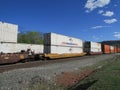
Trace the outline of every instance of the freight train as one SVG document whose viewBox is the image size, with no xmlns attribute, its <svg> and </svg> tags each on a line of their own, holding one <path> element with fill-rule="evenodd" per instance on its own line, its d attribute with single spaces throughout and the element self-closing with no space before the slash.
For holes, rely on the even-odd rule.
<svg viewBox="0 0 120 90">
<path fill-rule="evenodd" d="M 23 48 L 24 44 L 22 46 L 19 44 L 14 44 L 14 49 L 17 52 L 11 53 L 4 53 L 4 49 L 1 53 L 0 56 L 0 64 L 7 64 L 19 62 L 22 62 L 34 60 L 39 60 L 52 59 L 65 58 L 72 57 L 76 57 L 88 55 L 99 54 L 104 54 L 119 53 L 120 51 L 120 47 L 119 47 L 108 45 L 103 44 L 89 41 L 83 41 L 83 40 L 71 37 L 58 34 L 54 33 L 46 33 L 44 36 L 44 45 L 43 52 L 39 52 L 35 53 L 35 49 L 38 51 L 39 48 L 37 45 L 38 49 L 34 48 L 36 47 L 32 45 L 31 46 L 33 47 L 30 47 L 30 45 L 25 45 L 28 46 Z M 22 51 L 21 52 L 17 51 L 18 49 Z M 0 48 L 4 46 L 0 45 Z M 13 48 L 12 46 L 8 48 Z M 20 46 L 22 47 L 18 47 L 18 45 Z M 8 44 L 7 44 L 8 46 L 10 45 Z M 7 46 L 6 47 L 7 49 Z"/>
</svg>

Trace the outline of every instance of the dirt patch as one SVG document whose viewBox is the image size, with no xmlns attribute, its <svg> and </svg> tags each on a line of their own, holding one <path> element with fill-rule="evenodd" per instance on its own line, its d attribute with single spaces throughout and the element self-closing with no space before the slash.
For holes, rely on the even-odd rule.
<svg viewBox="0 0 120 90">
<path fill-rule="evenodd" d="M 66 87 L 70 87 L 75 85 L 80 81 L 82 80 L 89 75 L 95 71 L 94 69 L 86 69 L 88 70 L 81 71 L 77 73 L 69 72 L 63 72 L 61 75 L 57 76 L 56 81 L 56 83 L 62 86 Z"/>
</svg>

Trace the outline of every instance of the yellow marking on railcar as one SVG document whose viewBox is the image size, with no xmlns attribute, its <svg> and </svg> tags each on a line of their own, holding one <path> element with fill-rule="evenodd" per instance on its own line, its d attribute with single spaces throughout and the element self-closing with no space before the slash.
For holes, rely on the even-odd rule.
<svg viewBox="0 0 120 90">
<path fill-rule="evenodd" d="M 67 54 L 69 53 L 66 53 L 62 54 L 45 54 L 45 57 L 52 59 L 63 58 L 74 57 L 83 56 L 87 54 L 85 53 L 75 53 Z"/>
<path fill-rule="evenodd" d="M 25 59 L 24 55 L 20 55 L 20 59 Z"/>
<path fill-rule="evenodd" d="M 8 57 L 4 57 L 5 60 L 8 60 L 10 58 Z"/>
</svg>

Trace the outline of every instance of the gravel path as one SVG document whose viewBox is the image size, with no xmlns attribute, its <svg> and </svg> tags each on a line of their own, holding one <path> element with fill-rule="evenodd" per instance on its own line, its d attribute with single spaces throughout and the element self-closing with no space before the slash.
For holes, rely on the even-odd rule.
<svg viewBox="0 0 120 90">
<path fill-rule="evenodd" d="M 113 59 L 118 55 L 120 55 L 120 54 L 111 54 L 109 55 L 102 55 L 92 56 L 89 58 L 84 58 L 80 60 L 76 60 L 65 62 L 60 63 L 56 63 L 52 64 L 52 63 L 47 65 L 43 65 L 38 67 L 29 68 L 25 68 L 21 69 L 13 70 L 6 72 L 0 73 L 0 90 L 28 90 L 25 88 L 27 88 L 29 84 L 36 82 L 41 82 L 45 81 L 43 80 L 52 81 L 55 76 L 61 74 L 63 72 L 69 71 L 73 71 L 78 70 L 78 69 L 83 67 L 92 65 L 98 62 L 105 60 L 109 60 Z"/>
</svg>

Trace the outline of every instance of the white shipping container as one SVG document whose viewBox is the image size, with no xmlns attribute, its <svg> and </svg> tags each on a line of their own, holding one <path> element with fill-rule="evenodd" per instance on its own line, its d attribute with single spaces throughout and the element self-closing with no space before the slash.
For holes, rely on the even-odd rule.
<svg viewBox="0 0 120 90">
<path fill-rule="evenodd" d="M 90 43 L 91 45 L 90 49 L 91 47 L 91 52 L 102 52 L 102 48 L 101 50 L 102 46 L 101 48 L 101 43 L 92 42 Z"/>
<path fill-rule="evenodd" d="M 101 49 L 99 49 L 91 48 L 91 52 L 101 52 Z"/>
<path fill-rule="evenodd" d="M 7 44 L 0 44 L 0 54 L 1 52 L 5 53 L 9 53 L 9 48 Z"/>
<path fill-rule="evenodd" d="M 34 51 L 34 53 L 43 53 L 43 45 L 30 44 L 19 44 L 21 43 L 17 44 L 17 51 L 25 50 L 26 52 L 28 49 L 32 49 L 30 50 Z"/>
<path fill-rule="evenodd" d="M 7 53 L 12 53 L 16 52 L 16 44 L 3 43 L 1 44 L 0 45 L 0 52 Z"/>
<path fill-rule="evenodd" d="M 83 41 L 79 39 L 67 36 L 54 33 L 48 33 L 46 35 L 45 33 L 45 38 L 44 42 L 45 40 L 45 45 L 49 45 L 47 46 L 52 45 L 66 46 L 79 47 L 83 47 Z"/>
<path fill-rule="evenodd" d="M 68 53 L 83 53 L 83 48 L 73 47 L 59 46 L 47 46 L 48 49 L 45 50 L 48 50 L 44 52 L 47 53 L 55 53 L 59 54 Z"/>
<path fill-rule="evenodd" d="M 28 44 L 24 44 L 20 43 L 22 44 L 19 43 L 17 44 L 16 45 L 16 51 L 19 52 L 22 50 L 28 51 L 26 50 L 30 49 L 30 45 Z"/>
<path fill-rule="evenodd" d="M 114 51 L 112 50 L 114 50 L 114 46 L 110 46 L 110 50 Z"/>
<path fill-rule="evenodd" d="M 34 50 L 34 53 L 43 53 L 44 49 L 43 51 L 43 45 L 36 45 L 32 44 L 30 47 L 33 52 Z"/>
<path fill-rule="evenodd" d="M 43 45 L 29 44 L 24 44 L 18 43 L 20 44 L 10 43 L 0 43 L 0 52 L 7 53 L 14 53 L 21 52 L 21 50 L 23 50 L 27 51 L 27 49 L 30 49 L 36 53 L 43 53 Z"/>
<path fill-rule="evenodd" d="M 16 44 L 17 40 L 17 35 L 18 29 L 18 25 L 11 24 L 7 23 L 0 22 L 0 42 L 15 42 Z"/>
</svg>

